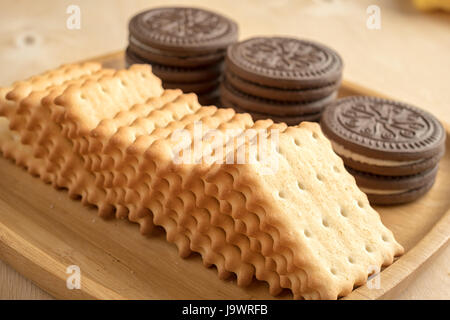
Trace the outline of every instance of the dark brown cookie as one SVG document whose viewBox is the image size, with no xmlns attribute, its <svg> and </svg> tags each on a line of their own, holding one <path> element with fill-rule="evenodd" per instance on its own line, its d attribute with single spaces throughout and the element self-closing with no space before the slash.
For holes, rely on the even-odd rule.
<svg viewBox="0 0 450 320">
<path fill-rule="evenodd" d="M 129 46 L 130 50 L 139 56 L 147 60 L 152 61 L 158 64 L 179 67 L 194 67 L 207 66 L 213 64 L 222 62 L 224 60 L 225 50 L 214 52 L 209 54 L 197 55 L 194 56 L 181 53 L 175 53 L 165 52 L 159 49 L 151 47 L 130 36 L 129 39 Z"/>
<path fill-rule="evenodd" d="M 219 78 L 221 74 L 221 66 L 217 65 L 211 67 L 207 69 L 183 69 L 179 68 L 167 67 L 155 64 L 151 64 L 153 73 L 164 81 L 171 82 L 187 83 L 196 82 L 202 82 L 206 81 L 215 80 Z"/>
<path fill-rule="evenodd" d="M 371 174 L 358 171 L 351 168 L 347 167 L 347 171 L 352 174 L 356 181 L 358 186 L 361 188 L 373 190 L 377 190 L 388 193 L 410 190 L 419 188 L 427 184 L 435 179 L 438 170 L 438 166 L 435 167 L 422 172 L 418 174 L 399 177 L 397 176 L 384 176 Z"/>
<path fill-rule="evenodd" d="M 193 55 L 209 53 L 224 50 L 231 44 L 238 40 L 238 28 L 235 22 L 219 14 L 204 9 L 184 7 L 159 7 L 161 8 L 152 9 L 138 14 L 131 19 L 129 23 L 129 29 L 130 35 L 142 43 L 154 48 L 170 52 L 180 52 L 184 55 Z"/>
<path fill-rule="evenodd" d="M 222 63 L 212 65 L 200 68 L 189 68 L 171 67 L 160 65 L 144 59 L 133 52 L 128 48 L 127 48 L 125 57 L 127 65 L 136 64 L 145 64 L 143 63 L 151 64 L 153 73 L 165 82 L 180 83 L 203 82 L 217 79 L 221 76 L 223 67 Z"/>
<path fill-rule="evenodd" d="M 220 106 L 226 108 L 233 108 L 236 112 L 241 113 L 249 113 L 252 117 L 254 121 L 267 119 L 271 119 L 275 122 L 280 123 L 286 123 L 287 125 L 294 126 L 304 121 L 308 121 L 315 122 L 319 121 L 321 113 L 310 114 L 302 116 L 276 116 L 260 113 L 254 112 L 250 112 L 240 108 L 231 102 L 226 99 L 222 94 L 221 96 L 221 101 Z"/>
<path fill-rule="evenodd" d="M 134 64 L 150 64 L 148 61 L 143 58 L 142 58 L 133 52 L 131 50 L 128 46 L 125 51 L 125 61 L 126 67 L 128 67 Z"/>
<path fill-rule="evenodd" d="M 262 98 L 286 102 L 305 102 L 319 100 L 330 95 L 338 89 L 340 85 L 340 81 L 329 84 L 319 88 L 305 89 L 284 89 L 276 88 L 260 85 L 250 82 L 235 75 L 231 72 L 227 70 L 225 73 L 226 78 L 229 83 L 240 91 L 246 94 Z"/>
<path fill-rule="evenodd" d="M 334 144 L 336 152 L 342 156 L 370 164 L 385 167 L 405 166 L 413 164 L 417 161 L 422 161 L 441 154 L 445 144 L 445 131 L 441 124 L 433 115 L 416 107 L 395 101 L 372 97 L 357 96 L 340 99 L 328 105 L 323 114 L 321 120 L 322 130 Z"/>
<path fill-rule="evenodd" d="M 373 205 L 397 205 L 407 203 L 416 200 L 424 195 L 431 189 L 434 184 L 435 180 L 434 179 L 423 186 L 406 191 L 393 194 L 378 194 L 370 193 L 366 192 L 369 202 Z"/>
<path fill-rule="evenodd" d="M 304 89 L 319 88 L 339 81 L 341 77 L 343 65 L 340 57 L 335 51 L 323 45 L 313 42 L 293 38 L 279 37 L 260 37 L 258 38 L 252 38 L 232 45 L 227 49 L 226 64 L 226 68 L 239 77 L 253 83 L 271 87 L 286 89 Z"/>
<path fill-rule="evenodd" d="M 351 168 L 358 170 L 358 171 L 387 176 L 400 176 L 411 175 L 419 173 L 427 170 L 436 166 L 439 162 L 445 152 L 444 144 L 441 149 L 441 152 L 430 158 L 425 159 L 411 162 L 401 165 L 391 166 L 371 164 L 366 163 L 352 159 L 352 158 L 340 155 L 346 165 Z"/>
<path fill-rule="evenodd" d="M 355 178 L 357 184 L 363 192 L 365 192 L 371 204 L 384 205 L 400 204 L 416 200 L 417 199 L 431 189 L 435 181 L 438 168 L 436 165 L 435 167 L 418 174 L 401 177 L 390 177 L 370 174 L 361 172 L 347 167 L 347 169 Z"/>
<path fill-rule="evenodd" d="M 221 95 L 225 100 L 229 101 L 234 105 L 243 110 L 263 114 L 283 117 L 290 116 L 303 116 L 311 114 L 316 114 L 321 112 L 327 104 L 334 100 L 336 96 L 336 92 L 320 100 L 309 102 L 282 102 L 273 100 L 263 99 L 247 95 L 237 90 L 230 85 L 225 78 L 221 85 Z"/>
<path fill-rule="evenodd" d="M 210 105 L 218 106 L 220 103 L 220 92 L 218 88 L 217 89 L 206 93 L 200 94 L 198 96 L 199 103 L 204 106 L 212 106 Z"/>
<path fill-rule="evenodd" d="M 181 83 L 164 82 L 162 86 L 166 89 L 180 89 L 185 93 L 193 92 L 197 94 L 201 94 L 206 93 L 213 91 L 215 91 L 219 86 L 219 80 L 217 79 L 215 80 L 211 80 L 204 82 Z"/>
</svg>

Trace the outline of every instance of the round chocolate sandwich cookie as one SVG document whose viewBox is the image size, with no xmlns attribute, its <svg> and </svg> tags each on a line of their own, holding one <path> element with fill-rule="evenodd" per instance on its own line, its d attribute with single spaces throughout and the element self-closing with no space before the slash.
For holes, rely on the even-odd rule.
<svg viewBox="0 0 450 320">
<path fill-rule="evenodd" d="M 140 42 L 135 37 L 129 36 L 129 47 L 131 51 L 144 58 L 159 64 L 180 67 L 196 67 L 205 66 L 221 62 L 224 60 L 225 54 L 225 50 L 218 51 L 212 53 L 192 56 L 187 54 L 165 52 L 159 49 L 151 47 Z"/>
<path fill-rule="evenodd" d="M 340 80 L 323 86 L 323 87 L 307 89 L 283 89 L 270 87 L 256 84 L 241 78 L 235 75 L 226 69 L 225 74 L 226 78 L 229 83 L 238 90 L 249 95 L 267 99 L 285 102 L 305 102 L 319 100 L 328 96 L 337 91 L 340 85 Z"/>
<path fill-rule="evenodd" d="M 260 120 L 271 119 L 277 123 L 285 123 L 290 126 L 294 126 L 304 121 L 316 122 L 319 121 L 321 114 L 320 112 L 318 113 L 309 114 L 301 116 L 276 116 L 260 113 L 248 111 L 241 108 L 237 106 L 227 99 L 221 94 L 221 107 L 228 108 L 233 108 L 236 112 L 241 113 L 249 113 L 252 117 L 254 121 Z"/>
<path fill-rule="evenodd" d="M 156 64 L 151 64 L 153 73 L 164 81 L 173 82 L 185 83 L 196 82 L 202 82 L 215 80 L 219 79 L 221 75 L 222 65 L 213 65 L 207 68 L 198 69 L 198 68 L 193 69 L 170 67 L 164 66 Z"/>
<path fill-rule="evenodd" d="M 132 65 L 135 64 L 151 64 L 145 60 L 134 53 L 127 47 L 125 51 L 125 63 L 127 68 Z"/>
<path fill-rule="evenodd" d="M 374 192 L 376 193 L 370 193 L 370 190 L 363 191 L 367 195 L 369 202 L 373 205 L 396 205 L 411 202 L 421 197 L 427 193 L 433 186 L 435 181 L 433 180 L 427 184 L 418 188 L 413 189 L 406 191 L 394 194 L 385 194 Z"/>
<path fill-rule="evenodd" d="M 422 173 L 405 177 L 389 177 L 362 173 L 347 167 L 347 170 L 354 176 L 358 186 L 367 196 L 371 204 L 376 205 L 389 205 L 406 203 L 416 200 L 430 190 L 434 184 L 437 172 L 437 167 L 428 170 Z"/>
<path fill-rule="evenodd" d="M 288 116 L 304 116 L 310 114 L 316 114 L 321 112 L 324 108 L 327 105 L 335 99 L 337 94 L 336 91 L 327 97 L 311 102 L 283 102 L 272 100 L 264 99 L 244 94 L 245 93 L 240 92 L 234 88 L 227 82 L 227 77 L 221 84 L 221 95 L 224 99 L 229 101 L 234 105 L 241 109 L 251 112 L 261 113 L 262 114 L 285 117 Z"/>
<path fill-rule="evenodd" d="M 226 58 L 226 68 L 235 75 L 243 79 L 253 83 L 270 87 L 286 89 L 307 89 L 323 87 L 339 81 L 341 77 L 343 66 L 342 60 L 338 54 L 333 50 L 323 45 L 311 41 L 307 41 L 294 38 L 278 37 L 261 37 L 257 38 L 252 38 L 232 45 L 228 48 Z"/>
<path fill-rule="evenodd" d="M 217 79 L 215 80 L 211 80 L 203 82 L 180 83 L 178 82 L 172 83 L 174 82 L 164 82 L 162 86 L 166 89 L 180 89 L 185 93 L 193 92 L 199 94 L 207 93 L 216 90 L 219 86 L 219 80 Z"/>
<path fill-rule="evenodd" d="M 439 153 L 432 157 L 421 160 L 407 161 L 399 163 L 394 161 L 390 161 L 391 166 L 386 166 L 386 162 L 380 162 L 376 161 L 377 165 L 374 162 L 361 157 L 351 156 L 353 155 L 345 156 L 344 154 L 348 155 L 348 151 L 341 148 L 338 144 L 333 143 L 333 147 L 336 153 L 340 155 L 346 165 L 351 168 L 354 168 L 362 172 L 369 172 L 369 173 L 387 176 L 403 176 L 415 174 L 425 171 L 436 166 L 446 151 L 443 145 Z"/>
<path fill-rule="evenodd" d="M 218 51 L 224 50 L 231 44 L 237 41 L 238 37 L 238 27 L 236 23 L 228 18 L 214 12 L 204 9 L 185 7 L 159 7 L 161 8 L 152 9 L 138 14 L 131 19 L 129 23 L 129 29 L 130 35 L 140 43 L 155 48 L 173 53 L 180 53 L 180 56 L 192 56 L 206 54 Z"/>
<path fill-rule="evenodd" d="M 180 83 L 203 82 L 211 80 L 217 80 L 221 76 L 223 68 L 223 64 L 221 63 L 199 68 L 187 68 L 173 67 L 161 65 L 148 61 L 137 55 L 127 48 L 126 53 L 126 63 L 128 66 L 132 64 L 151 64 L 153 73 L 164 81 L 176 83 Z"/>
<path fill-rule="evenodd" d="M 212 105 L 216 106 L 220 104 L 220 92 L 219 88 L 216 89 L 209 92 L 200 94 L 198 95 L 198 99 L 199 103 L 203 106 L 208 106 Z"/>
<path fill-rule="evenodd" d="M 381 193 L 388 194 L 393 193 L 393 194 L 407 191 L 412 189 L 416 189 L 428 184 L 429 182 L 434 181 L 438 170 L 438 166 L 435 167 L 414 175 L 402 176 L 384 176 L 361 172 L 348 167 L 346 167 L 348 172 L 353 175 L 359 187 L 366 190 L 375 190 Z"/>
<path fill-rule="evenodd" d="M 346 165 L 357 170 L 382 175 L 397 176 L 414 174 L 434 167 L 442 156 L 445 148 L 445 131 L 440 122 L 429 113 L 416 107 L 395 101 L 372 97 L 359 96 L 345 98 L 337 100 L 326 107 L 321 118 L 321 125 L 324 132 L 332 142 L 334 151 L 342 157 Z"/>
</svg>

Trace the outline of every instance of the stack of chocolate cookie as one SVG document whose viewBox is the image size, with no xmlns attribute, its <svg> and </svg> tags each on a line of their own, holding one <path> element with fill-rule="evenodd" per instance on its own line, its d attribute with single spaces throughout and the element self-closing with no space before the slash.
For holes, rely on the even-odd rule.
<svg viewBox="0 0 450 320">
<path fill-rule="evenodd" d="M 199 102 L 205 105 L 218 103 L 220 80 L 223 68 L 223 62 L 228 46 L 238 40 L 238 25 L 231 20 L 213 12 L 196 8 L 174 7 L 164 7 L 146 11 L 134 16 L 129 23 L 129 45 L 126 51 L 126 61 L 128 65 L 136 63 L 148 63 L 152 65 L 153 73 L 163 80 L 163 85 L 166 89 L 178 88 L 185 92 L 195 92 L 199 97 Z"/>
<path fill-rule="evenodd" d="M 371 204 L 396 204 L 408 202 L 416 199 L 426 193 L 434 183 L 438 167 L 438 163 L 445 151 L 445 132 L 443 126 L 434 116 L 416 107 L 399 102 L 372 97 L 359 96 L 339 99 L 327 107 L 322 116 L 321 123 L 322 129 L 332 142 L 334 150 L 343 160 L 348 170 L 355 178 L 358 185 L 367 195 Z"/>
<path fill-rule="evenodd" d="M 223 107 L 232 107 L 239 112 L 249 112 L 255 120 L 270 118 L 277 122 L 284 122 L 290 125 L 295 125 L 303 121 L 318 121 L 325 106 L 335 99 L 342 75 L 343 63 L 339 55 L 333 50 L 323 45 L 314 42 L 284 37 L 260 37 L 249 39 L 228 47 L 225 65 L 225 75 L 221 87 L 221 102 Z"/>
</svg>

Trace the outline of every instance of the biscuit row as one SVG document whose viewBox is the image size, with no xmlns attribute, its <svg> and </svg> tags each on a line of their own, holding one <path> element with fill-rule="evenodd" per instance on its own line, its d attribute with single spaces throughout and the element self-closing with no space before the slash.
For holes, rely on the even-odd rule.
<svg viewBox="0 0 450 320">
<path fill-rule="evenodd" d="M 149 66 L 135 65 L 126 70 L 103 69 L 95 62 L 79 65 L 68 65 L 2 89 L 0 95 L 1 131 L 0 147 L 4 154 L 54 186 L 67 188 L 71 197 L 81 197 L 82 202 L 98 206 L 100 216 L 126 218 L 139 224 L 142 234 L 150 233 L 155 225 L 164 227 L 168 241 L 176 245 L 182 258 L 194 251 L 200 253 L 205 265 L 216 265 L 220 279 L 236 274 L 238 285 L 247 286 L 254 278 L 268 282 L 271 294 L 277 295 L 284 288 L 291 290 L 295 298 L 336 298 L 349 293 L 355 285 L 363 284 L 371 273 L 390 263 L 402 250 L 390 231 L 383 226 L 378 215 L 369 205 L 366 197 L 356 186 L 354 179 L 345 171 L 341 159 L 334 154 L 329 143 L 316 124 L 304 123 L 293 128 L 267 120 L 253 122 L 249 114 L 236 114 L 233 110 L 201 106 L 194 94 L 184 94 L 179 90 L 163 90 L 159 79 L 152 74 Z M 267 155 L 258 142 L 263 138 L 277 138 L 279 143 L 269 145 Z M 181 131 L 187 139 L 182 150 L 173 151 L 180 145 L 180 139 L 173 139 Z M 174 152 L 180 151 L 188 160 L 181 163 L 174 161 Z M 204 154 L 215 155 L 213 161 L 205 162 Z M 235 160 L 239 154 L 244 156 L 244 163 Z"/>
<path fill-rule="evenodd" d="M 64 143 L 64 139 L 61 139 L 61 130 L 58 132 L 53 122 L 43 123 L 52 127 L 52 128 L 38 126 L 33 128 L 37 131 L 40 131 L 44 133 L 47 141 L 47 146 L 39 144 L 31 145 L 37 149 L 44 149 L 44 153 L 39 155 L 44 155 L 48 156 L 51 162 L 58 168 L 66 168 L 67 160 L 64 164 L 64 159 L 68 156 L 70 156 L 70 150 L 63 148 Z M 79 194 L 83 196 L 83 200 L 85 198 L 90 199 L 85 201 L 101 206 L 101 204 L 97 201 L 96 201 L 91 197 L 89 198 L 89 194 L 94 192 L 89 189 L 83 190 L 83 185 L 77 188 L 75 187 L 81 183 L 75 178 L 72 182 L 69 175 L 64 173 L 64 169 L 63 172 L 58 172 L 56 173 L 70 181 L 66 181 L 59 179 L 52 180 L 52 178 L 48 179 L 59 187 L 64 187 L 68 188 L 71 193 L 75 194 Z M 215 108 L 203 108 L 201 112 L 197 114 L 202 115 L 203 112 L 203 118 L 208 117 L 208 121 L 215 118 L 209 116 L 213 113 L 218 113 L 219 115 L 224 114 L 224 110 L 218 110 L 214 107 Z M 80 170 L 79 165 L 81 162 L 79 158 L 75 156 L 75 159 L 71 159 L 70 163 L 73 165 L 71 165 L 72 171 Z M 52 104 L 51 99 L 46 98 L 42 106 L 44 109 Z M 40 136 L 42 135 L 31 134 L 25 130 L 22 130 L 24 137 L 28 136 L 29 137 Z M 47 165 L 47 170 L 52 173 L 55 171 L 54 168 L 50 168 L 52 165 Z M 195 96 L 191 95 L 183 95 L 185 101 L 187 96 L 192 101 Z M 43 114 L 39 109 L 40 105 L 34 106 L 36 111 L 38 111 L 37 114 Z M 251 121 L 248 115 L 239 115 L 245 117 L 248 122 L 252 122 Z M 181 95 L 180 92 L 173 92 L 172 96 L 179 95 Z M 34 129 L 26 125 L 20 127 L 22 128 Z M 231 110 L 226 111 L 229 115 L 234 114 Z M 175 116 L 180 117 L 180 112 L 177 112 Z M 58 121 L 54 114 L 51 118 Z M 222 267 L 222 273 L 228 274 Z M 170 107 L 163 110 L 167 112 L 170 110 Z M 11 119 L 17 119 L 18 115 L 15 117 L 11 116 Z M 170 96 L 172 92 L 168 92 L 165 94 Z M 197 102 L 196 106 L 197 110 L 200 107 Z M 251 276 L 247 278 L 247 282 L 251 280 Z M 214 260 L 213 258 L 209 264 L 213 264 Z M 55 154 L 60 156 L 59 158 L 55 158 Z M 197 246 L 197 250 L 201 250 L 198 244 Z M 73 163 L 77 163 L 78 161 L 78 168 Z M 85 79 L 80 79 L 83 84 Z M 155 110 L 153 110 L 152 115 L 155 115 Z M 68 86 L 64 86 L 59 89 L 63 89 Z M 201 115 L 200 117 L 196 117 L 200 120 L 202 119 Z M 89 161 L 85 161 L 85 164 L 89 164 Z M 170 231 L 170 225 L 166 228 Z M 220 268 L 220 263 L 216 263 L 217 264 Z M 33 104 L 28 104 L 29 106 L 33 106 Z M 48 89 L 54 89 L 51 87 L 47 88 Z M 192 120 L 196 120 L 195 116 Z M 85 176 L 84 180 L 88 180 Z M 85 183 L 84 185 L 90 184 L 89 183 Z M 29 143 L 32 141 L 26 141 Z M 96 185 L 100 187 L 98 183 Z M 98 133 L 99 130 L 95 131 Z M 160 119 L 159 117 L 155 119 Z M 147 134 L 149 133 L 147 129 Z M 56 108 L 56 105 L 53 106 Z M 117 117 L 114 118 L 117 120 Z M 161 127 L 161 124 L 158 125 Z M 98 76 L 96 79 L 98 80 Z"/>
<path fill-rule="evenodd" d="M 209 110 L 205 108 L 201 110 L 203 111 L 210 111 L 209 114 L 213 113 L 212 112 L 216 113 L 223 114 L 225 110 L 218 110 L 215 108 L 209 108 Z M 66 184 L 58 183 L 57 182 L 58 186 L 62 186 L 69 187 L 70 190 L 70 184 Z M 247 119 L 247 122 L 251 122 L 250 118 L 246 115 L 240 115 Z M 58 134 L 54 137 L 57 141 L 60 136 L 60 134 Z M 228 110 L 228 114 L 233 114 L 235 113 L 230 110 Z M 208 113 L 202 112 L 206 115 L 204 116 L 209 116 Z M 193 96 L 195 99 L 195 96 L 190 95 L 192 101 Z M 180 116 L 180 112 L 178 112 L 176 116 Z M 51 141 L 55 141 L 55 139 L 48 139 Z M 155 114 L 155 110 L 153 110 L 152 114 Z M 209 117 L 209 120 L 213 119 L 213 117 Z M 64 155 L 64 152 L 58 154 L 63 155 Z M 60 147 L 58 151 L 62 151 Z M 50 143 L 50 145 L 54 144 L 56 143 Z M 170 92 L 168 92 L 168 95 L 170 95 Z M 177 95 L 180 95 L 179 91 Z M 87 160 L 86 163 L 90 163 Z M 45 127 L 43 131 L 45 132 Z M 155 119 L 159 119 L 161 118 L 157 118 Z M 199 106 L 196 107 L 199 108 Z M 201 119 L 201 117 L 198 118 Z M 58 145 L 58 143 L 55 144 Z M 251 279 L 251 277 L 248 278 Z M 164 110 L 167 111 L 169 110 Z"/>
</svg>

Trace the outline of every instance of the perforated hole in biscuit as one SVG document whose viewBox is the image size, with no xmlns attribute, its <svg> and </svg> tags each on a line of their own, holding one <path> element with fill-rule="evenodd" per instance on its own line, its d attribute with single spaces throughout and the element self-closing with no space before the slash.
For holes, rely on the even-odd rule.
<svg viewBox="0 0 450 320">
<path fill-rule="evenodd" d="M 348 261 L 350 264 L 354 264 L 355 262 L 354 258 L 350 256 L 348 257 Z"/>
<path fill-rule="evenodd" d="M 336 166 L 337 165 L 333 166 L 333 169 L 336 173 L 340 173 L 342 171 Z"/>
<path fill-rule="evenodd" d="M 321 182 L 323 182 L 325 178 L 324 177 L 322 174 L 318 173 L 317 173 L 316 177 L 318 181 L 319 180 Z"/>
<path fill-rule="evenodd" d="M 373 248 L 369 245 L 366 245 L 365 248 L 366 251 L 370 253 L 373 252 Z"/>
<path fill-rule="evenodd" d="M 311 238 L 312 235 L 310 231 L 306 229 L 304 230 L 304 234 L 307 238 Z"/>
<path fill-rule="evenodd" d="M 382 240 L 385 242 L 389 242 L 389 240 L 388 236 L 384 235 L 382 235 Z"/>
<path fill-rule="evenodd" d="M 358 207 L 363 208 L 364 208 L 364 202 L 362 200 L 358 200 L 357 203 Z"/>
<path fill-rule="evenodd" d="M 347 217 L 348 215 L 348 213 L 346 209 L 341 207 L 339 209 L 340 214 L 344 217 Z"/>
<path fill-rule="evenodd" d="M 327 228 L 329 227 L 329 224 L 326 218 L 323 218 L 322 221 L 322 225 Z"/>
<path fill-rule="evenodd" d="M 297 185 L 300 191 L 304 191 L 305 190 L 305 186 L 299 181 L 297 181 Z"/>
<path fill-rule="evenodd" d="M 319 135 L 315 132 L 313 132 L 312 135 L 313 138 L 317 140 L 319 137 Z"/>
<path fill-rule="evenodd" d="M 301 143 L 299 139 L 297 138 L 293 138 L 294 144 L 299 147 L 301 146 Z"/>
<path fill-rule="evenodd" d="M 276 150 L 281 156 L 283 154 L 284 150 L 282 150 L 282 149 L 279 145 L 278 147 L 277 145 Z"/>
<path fill-rule="evenodd" d="M 337 270 L 336 269 L 332 267 L 331 269 L 330 267 L 330 270 L 331 274 L 336 275 L 337 275 Z"/>
<path fill-rule="evenodd" d="M 277 194 L 279 198 L 284 199 L 285 197 L 286 196 L 284 191 L 280 190 Z"/>
</svg>

